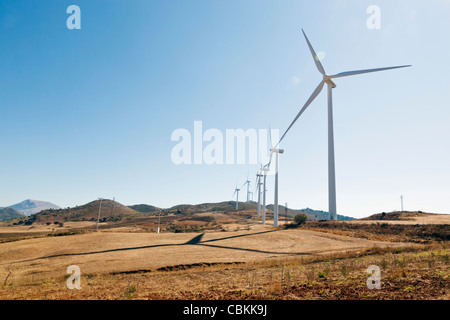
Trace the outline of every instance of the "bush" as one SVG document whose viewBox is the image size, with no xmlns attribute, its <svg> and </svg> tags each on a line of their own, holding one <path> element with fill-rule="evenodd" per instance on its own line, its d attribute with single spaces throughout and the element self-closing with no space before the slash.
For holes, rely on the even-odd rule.
<svg viewBox="0 0 450 320">
<path fill-rule="evenodd" d="M 297 214 L 294 218 L 294 222 L 295 221 L 297 225 L 300 225 L 304 223 L 307 219 L 307 218 L 306 214 L 302 213 Z"/>
</svg>

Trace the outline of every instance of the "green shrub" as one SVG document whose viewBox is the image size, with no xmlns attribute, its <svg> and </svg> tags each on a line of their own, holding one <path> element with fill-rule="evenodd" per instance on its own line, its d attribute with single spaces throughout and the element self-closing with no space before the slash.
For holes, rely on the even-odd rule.
<svg viewBox="0 0 450 320">
<path fill-rule="evenodd" d="M 302 224 L 307 220 L 307 218 L 306 214 L 302 213 L 297 214 L 294 218 L 294 220 L 297 225 L 301 225 Z"/>
</svg>

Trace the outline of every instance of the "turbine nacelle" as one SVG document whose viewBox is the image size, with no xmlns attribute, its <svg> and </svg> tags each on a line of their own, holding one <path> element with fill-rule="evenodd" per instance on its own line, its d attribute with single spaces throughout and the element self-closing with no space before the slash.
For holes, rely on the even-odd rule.
<svg viewBox="0 0 450 320">
<path fill-rule="evenodd" d="M 326 75 L 324 75 L 323 78 L 323 82 L 328 83 L 326 84 L 331 84 L 332 88 L 336 88 L 336 84 L 332 81 L 330 76 Z"/>
<path fill-rule="evenodd" d="M 270 149 L 270 152 L 283 154 L 284 152 L 284 150 L 282 149 L 272 149 L 274 148 Z"/>
</svg>

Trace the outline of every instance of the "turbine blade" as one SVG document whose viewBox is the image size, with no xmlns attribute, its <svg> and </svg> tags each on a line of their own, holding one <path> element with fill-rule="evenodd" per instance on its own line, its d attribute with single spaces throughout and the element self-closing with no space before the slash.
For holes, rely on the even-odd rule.
<svg viewBox="0 0 450 320">
<path fill-rule="evenodd" d="M 321 91 L 325 83 L 323 80 L 322 80 L 318 86 L 314 91 L 303 107 L 299 112 L 287 129 L 282 136 L 277 144 L 274 148 L 276 148 L 280 143 L 283 139 L 287 133 L 298 119 L 307 108 L 318 95 Z"/>
<path fill-rule="evenodd" d="M 303 29 L 302 30 L 303 34 L 307 42 L 309 48 L 312 55 L 317 68 L 319 72 L 323 75 L 325 75 L 326 74 L 324 69 L 316 53 L 306 35 Z"/>
<path fill-rule="evenodd" d="M 271 133 L 271 128 L 269 124 L 269 138 L 271 149 L 273 148 L 272 140 Z"/>
<path fill-rule="evenodd" d="M 266 166 L 269 170 L 270 169 L 270 165 L 272 160 L 273 153 L 271 150 L 270 155 L 269 161 L 265 166 L 264 164 L 264 169 Z"/>
<path fill-rule="evenodd" d="M 402 65 L 404 66 L 399 66 L 380 68 L 371 69 L 359 70 L 352 71 L 342 72 L 328 77 L 332 79 L 342 77 L 355 75 L 373 72 L 388 70 L 393 69 L 408 67 L 412 66 L 410 65 Z"/>
</svg>

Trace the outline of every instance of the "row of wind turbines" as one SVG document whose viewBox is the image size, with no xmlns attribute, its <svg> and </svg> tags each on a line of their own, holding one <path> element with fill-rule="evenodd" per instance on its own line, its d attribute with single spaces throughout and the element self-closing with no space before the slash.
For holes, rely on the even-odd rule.
<svg viewBox="0 0 450 320">
<path fill-rule="evenodd" d="M 322 80 L 283 134 L 278 142 L 274 147 L 271 144 L 269 162 L 260 168 L 257 172 L 256 176 L 257 202 L 258 202 L 257 213 L 258 219 L 262 214 L 262 224 L 265 224 L 266 208 L 266 185 L 267 175 L 270 170 L 273 156 L 275 153 L 275 158 L 274 215 L 274 227 L 278 227 L 278 214 L 279 210 L 278 201 L 278 159 L 279 155 L 284 153 L 283 149 L 278 148 L 281 142 L 292 127 L 299 118 L 327 84 L 328 107 L 328 185 L 329 219 L 337 220 L 336 192 L 335 169 L 334 142 L 332 98 L 332 89 L 337 87 L 332 79 L 380 71 L 408 67 L 412 65 L 406 65 L 380 68 L 350 71 L 343 72 L 332 75 L 328 75 L 305 33 L 302 28 L 303 34 L 315 63 L 317 69 L 322 76 Z M 241 190 L 236 186 L 233 196 L 236 194 L 236 210 L 238 210 L 239 191 Z M 241 188 L 247 184 L 247 202 L 249 202 L 249 188 L 250 182 L 248 178 Z"/>
</svg>

